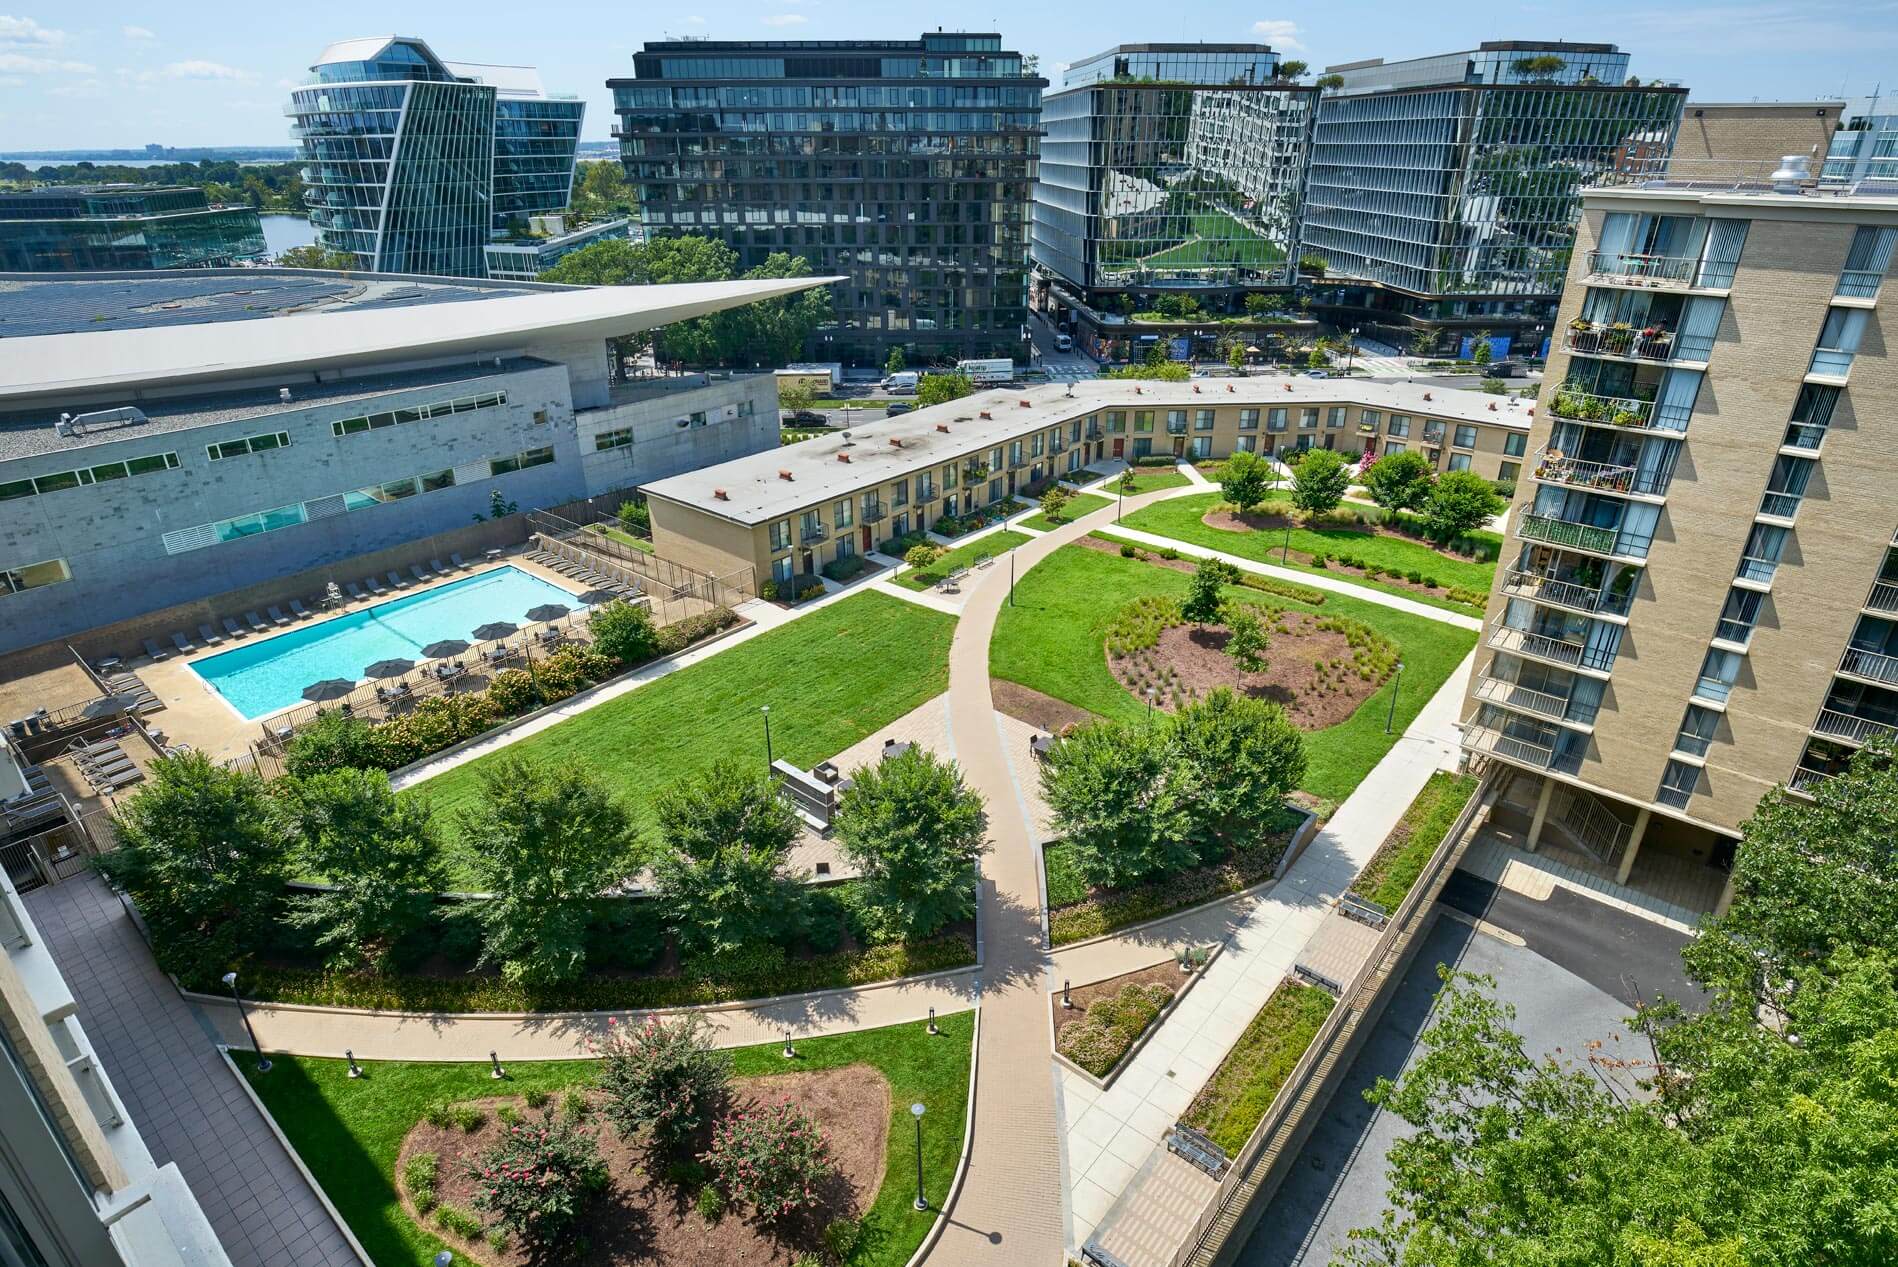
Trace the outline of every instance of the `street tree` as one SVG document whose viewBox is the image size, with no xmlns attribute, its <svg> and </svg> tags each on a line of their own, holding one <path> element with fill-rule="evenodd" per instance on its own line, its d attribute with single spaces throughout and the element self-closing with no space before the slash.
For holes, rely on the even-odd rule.
<svg viewBox="0 0 1898 1267">
<path fill-rule="evenodd" d="M 958 372 L 924 374 L 919 380 L 917 395 L 919 407 L 940 404 L 969 395 L 973 390 L 973 383 L 969 374 Z"/>
<path fill-rule="evenodd" d="M 1507 507 L 1507 503 L 1496 493 L 1490 482 L 1471 471 L 1449 471 L 1437 479 L 1423 505 L 1426 530 L 1432 538 L 1440 542 L 1449 543 L 1483 526 Z"/>
<path fill-rule="evenodd" d="M 1326 449 L 1311 449 L 1306 451 L 1294 466 L 1290 495 L 1293 506 L 1307 516 L 1321 515 L 1335 509 L 1341 503 L 1350 484 L 1351 469 L 1339 452 Z"/>
<path fill-rule="evenodd" d="M 943 761 L 917 745 L 907 751 L 853 772 L 852 784 L 840 800 L 832 828 L 844 855 L 856 866 L 862 879 L 864 917 L 875 933 L 888 940 L 926 937 L 973 913 L 976 862 L 984 846 L 987 823 L 981 796 L 966 785 L 954 761 Z"/>
<path fill-rule="evenodd" d="M 1242 516 L 1265 501 L 1278 482 L 1278 471 L 1268 459 L 1251 450 L 1239 450 L 1231 455 L 1222 465 L 1219 472 L 1219 482 L 1224 500 L 1232 504 Z"/>
<path fill-rule="evenodd" d="M 1224 649 L 1226 654 L 1234 663 L 1236 672 L 1241 675 L 1263 671 L 1267 666 L 1265 653 L 1269 645 L 1269 637 L 1259 617 L 1247 603 L 1227 603 L 1223 620 L 1229 633 Z"/>
<path fill-rule="evenodd" d="M 1364 484 L 1373 501 L 1387 511 L 1394 512 L 1419 509 L 1426 501 L 1432 489 L 1433 470 L 1430 464 L 1420 453 L 1406 450 L 1396 453 L 1387 453 L 1373 462 L 1364 474 Z"/>
</svg>

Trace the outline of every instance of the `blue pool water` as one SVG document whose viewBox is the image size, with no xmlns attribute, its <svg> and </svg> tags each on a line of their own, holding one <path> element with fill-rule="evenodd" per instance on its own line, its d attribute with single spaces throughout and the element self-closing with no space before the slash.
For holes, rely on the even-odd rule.
<svg viewBox="0 0 1898 1267">
<path fill-rule="evenodd" d="M 499 619 L 523 624 L 527 610 L 550 602 L 580 608 L 574 594 L 510 565 L 419 593 L 269 637 L 193 662 L 190 667 L 246 718 L 255 718 L 304 701 L 302 692 L 313 683 L 331 678 L 362 679 L 366 667 L 388 657 L 423 661 L 422 647 L 451 637 L 471 641 L 474 628 Z"/>
</svg>

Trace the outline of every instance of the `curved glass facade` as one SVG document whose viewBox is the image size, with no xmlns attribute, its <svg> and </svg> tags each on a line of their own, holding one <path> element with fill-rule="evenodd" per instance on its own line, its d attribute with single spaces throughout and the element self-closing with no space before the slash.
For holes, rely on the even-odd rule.
<svg viewBox="0 0 1898 1267">
<path fill-rule="evenodd" d="M 264 255 L 266 246 L 258 214 L 249 207 L 211 207 L 202 189 L 193 188 L 108 188 L 66 187 L 0 195 L 0 271 L 38 272 L 47 271 L 173 269 L 222 266 Z"/>
</svg>

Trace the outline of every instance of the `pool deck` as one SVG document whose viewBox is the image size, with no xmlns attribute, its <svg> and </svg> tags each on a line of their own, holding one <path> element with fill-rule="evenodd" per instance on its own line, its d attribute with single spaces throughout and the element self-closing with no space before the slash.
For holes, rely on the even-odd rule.
<svg viewBox="0 0 1898 1267">
<path fill-rule="evenodd" d="M 245 719 L 190 668 L 191 664 L 237 647 L 266 642 L 277 633 L 287 633 L 336 616 L 357 612 L 400 598 L 411 597 L 506 566 L 512 566 L 571 593 L 581 592 L 576 582 L 517 553 L 494 560 L 473 562 L 467 570 L 444 577 L 427 586 L 412 585 L 404 590 L 391 590 L 314 614 L 312 618 L 238 640 L 227 638 L 221 646 L 201 648 L 188 656 L 174 654 L 162 662 L 134 661 L 131 666 L 166 707 L 145 717 L 147 725 L 163 733 L 169 743 L 185 743 L 219 761 L 244 755 L 269 718 Z"/>
</svg>

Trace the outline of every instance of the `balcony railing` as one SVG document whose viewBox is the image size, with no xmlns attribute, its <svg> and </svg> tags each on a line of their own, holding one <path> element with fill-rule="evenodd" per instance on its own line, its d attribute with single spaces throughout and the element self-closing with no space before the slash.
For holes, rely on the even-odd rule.
<svg viewBox="0 0 1898 1267">
<path fill-rule="evenodd" d="M 1898 612 L 1898 583 L 1884 582 L 1876 582 L 1872 588 L 1864 606 L 1874 610 L 1890 612 Z"/>
<path fill-rule="evenodd" d="M 1568 641 L 1548 635 L 1513 629 L 1507 626 L 1499 626 L 1488 639 L 1487 645 L 1494 649 L 1537 658 L 1571 668 L 1606 668 L 1605 664 L 1587 664 L 1591 657 L 1585 644 Z"/>
<path fill-rule="evenodd" d="M 1501 706 L 1529 712 L 1557 720 L 1565 719 L 1570 701 L 1568 697 L 1532 689 L 1498 678 L 1485 677 L 1475 692 L 1478 698 Z"/>
<path fill-rule="evenodd" d="M 800 537 L 801 541 L 807 544 L 824 540 L 828 535 L 828 527 L 821 523 L 811 525 L 805 525 L 801 528 Z"/>
<path fill-rule="evenodd" d="M 1818 786 L 1834 776 L 1831 772 L 1800 766 L 1795 769 L 1788 785 L 1790 790 L 1810 797 Z"/>
<path fill-rule="evenodd" d="M 1464 727 L 1462 741 L 1465 746 L 1545 770 L 1557 769 L 1558 764 L 1557 755 L 1553 747 L 1505 734 L 1492 728 L 1471 724 Z"/>
<path fill-rule="evenodd" d="M 1878 295 L 1883 274 L 1877 271 L 1848 269 L 1842 271 L 1836 292 L 1838 297 L 1859 298 L 1872 298 Z"/>
<path fill-rule="evenodd" d="M 1742 558 L 1737 569 L 1737 576 L 1742 579 L 1764 584 L 1771 582 L 1779 565 L 1778 560 L 1747 556 Z"/>
<path fill-rule="evenodd" d="M 963 466 L 963 476 L 965 483 L 972 483 L 986 480 L 991 472 L 990 467 L 984 463 L 974 463 Z"/>
<path fill-rule="evenodd" d="M 859 518 L 862 523 L 872 523 L 879 522 L 887 516 L 887 510 L 882 500 L 864 501 Z"/>
<path fill-rule="evenodd" d="M 1789 424 L 1783 442 L 1783 447 L 1789 447 L 1815 451 L 1821 448 L 1828 427 L 1821 425 L 1794 422 Z"/>
<path fill-rule="evenodd" d="M 1802 498 L 1802 494 L 1768 492 L 1762 496 L 1758 514 L 1789 520 L 1796 517 Z"/>
<path fill-rule="evenodd" d="M 1084 433 L 1084 439 L 1091 441 L 1099 440 L 1103 438 L 1103 433 L 1100 427 L 1096 426 L 1089 426 Z"/>
<path fill-rule="evenodd" d="M 1704 356 L 1689 357 L 1687 347 L 1673 332 L 1607 325 L 1594 325 L 1585 328 L 1569 327 L 1564 340 L 1567 351 L 1582 355 L 1603 355 L 1646 360 L 1665 363 L 1678 359 L 1702 360 Z"/>
<path fill-rule="evenodd" d="M 1505 574 L 1504 593 L 1539 603 L 1588 613 L 1603 612 L 1626 614 L 1631 602 L 1633 587 L 1618 595 L 1603 588 L 1558 579 L 1551 575 L 1524 569 L 1511 569 Z"/>
<path fill-rule="evenodd" d="M 1516 530 L 1520 537 L 1607 555 L 1612 555 L 1619 534 L 1615 529 L 1572 523 L 1543 515 L 1525 514 L 1521 518 Z"/>
<path fill-rule="evenodd" d="M 1698 256 L 1669 256 L 1595 250 L 1588 253 L 1587 265 L 1590 275 L 1653 281 L 1666 281 L 1684 285 L 1692 283 L 1699 269 Z"/>
<path fill-rule="evenodd" d="M 1844 653 L 1839 664 L 1839 672 L 1889 684 L 1898 684 L 1898 657 L 1849 646 Z"/>
<path fill-rule="evenodd" d="M 1635 466 L 1587 461 L 1565 456 L 1559 450 L 1546 447 L 1538 452 L 1535 479 L 1591 490 L 1625 493 L 1633 491 L 1637 474 Z"/>
<path fill-rule="evenodd" d="M 1854 744 L 1862 744 L 1875 736 L 1898 733 L 1897 726 L 1829 709 L 1822 709 L 1812 728 L 1815 733 Z"/>
<path fill-rule="evenodd" d="M 1588 392 L 1564 385 L 1551 396 L 1549 409 L 1556 417 L 1583 422 L 1635 428 L 1655 427 L 1655 401 L 1606 396 Z"/>
</svg>

